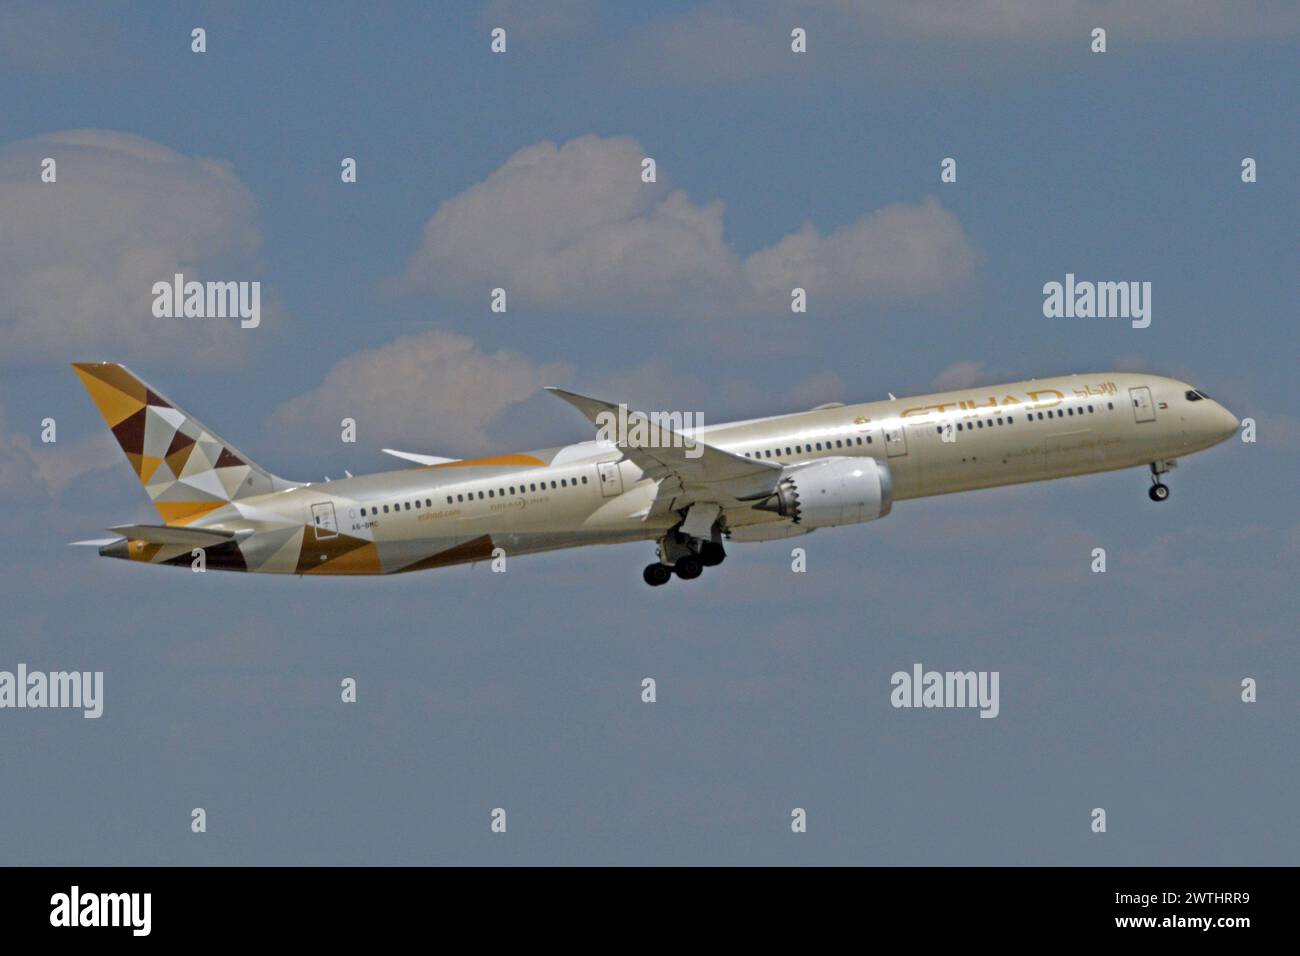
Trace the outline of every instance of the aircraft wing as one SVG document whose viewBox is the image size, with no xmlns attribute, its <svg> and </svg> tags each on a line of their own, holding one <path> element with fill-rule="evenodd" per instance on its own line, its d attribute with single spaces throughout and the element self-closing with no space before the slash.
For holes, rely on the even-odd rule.
<svg viewBox="0 0 1300 956">
<path fill-rule="evenodd" d="M 126 538 L 141 540 L 151 543 L 170 545 L 181 545 L 195 547 L 211 547 L 237 538 L 236 532 L 181 527 L 148 525 L 125 525 L 107 529 Z"/>
<path fill-rule="evenodd" d="M 673 508 L 679 508 L 697 502 L 726 503 L 729 498 L 742 501 L 759 499 L 771 495 L 782 469 L 779 464 L 733 454 L 657 424 L 641 413 L 624 410 L 625 420 L 633 424 L 626 436 L 610 435 L 624 455 L 651 478 L 677 479 L 661 483 L 661 495 L 674 492 Z M 600 428 L 618 422 L 619 406 L 549 386 L 548 391 L 568 402 Z"/>
<path fill-rule="evenodd" d="M 382 451 L 390 455 L 424 465 L 431 465 L 444 464 L 460 460 L 458 459 L 441 457 L 400 451 L 393 449 L 384 448 Z"/>
</svg>

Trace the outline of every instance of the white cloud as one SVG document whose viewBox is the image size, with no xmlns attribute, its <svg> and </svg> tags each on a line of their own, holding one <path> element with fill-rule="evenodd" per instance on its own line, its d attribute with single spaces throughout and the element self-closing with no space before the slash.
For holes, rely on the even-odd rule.
<svg viewBox="0 0 1300 956">
<path fill-rule="evenodd" d="M 938 294 L 964 281 L 974 270 L 976 256 L 956 218 L 935 200 L 886 207 L 823 236 L 811 224 L 743 261 L 725 241 L 721 202 L 699 205 L 664 183 L 642 184 L 639 165 L 648 152 L 632 138 L 587 135 L 559 146 L 547 141 L 521 149 L 485 180 L 444 203 L 426 225 L 421 247 L 410 259 L 401 287 L 486 301 L 491 288 L 505 287 L 512 303 L 555 309 L 641 314 L 663 312 L 701 316 L 719 312 L 787 312 L 794 285 L 833 301 L 889 300 Z"/>
<path fill-rule="evenodd" d="M 566 379 L 569 372 L 563 365 L 536 365 L 525 356 L 510 352 L 485 353 L 468 337 L 437 329 L 400 338 L 384 346 L 347 357 L 333 367 L 319 387 L 280 406 L 271 416 L 271 423 L 291 444 L 316 446 L 337 440 L 342 418 L 356 419 L 358 443 L 369 450 L 396 444 L 404 450 L 454 456 L 490 450 L 492 444 L 484 430 L 506 410 L 535 395 L 542 386 Z"/>
<path fill-rule="evenodd" d="M 251 258 L 261 245 L 253 196 L 224 162 L 188 157 L 152 141 L 115 131 L 71 130 L 14 143 L 0 149 L 0 323 L 0 351 L 8 361 L 112 358 L 127 348 L 136 360 L 168 358 L 194 364 L 209 360 L 228 360 L 250 346 L 250 336 L 264 335 L 278 313 L 263 291 L 263 328 L 241 331 L 238 321 L 215 319 L 156 319 L 152 314 L 152 284 L 182 271 L 187 279 L 253 280 Z M 41 182 L 41 161 L 48 156 L 57 162 L 57 183 Z"/>
<path fill-rule="evenodd" d="M 123 466 L 125 460 L 116 441 L 106 429 L 75 440 L 63 440 L 48 444 L 25 432 L 8 430 L 4 415 L 0 410 L 0 496 L 31 500 L 34 490 L 52 497 L 59 495 L 75 481 L 85 475 L 110 468 Z"/>
<path fill-rule="evenodd" d="M 878 299 L 922 298 L 937 294 L 969 277 L 974 271 L 977 257 L 956 217 L 945 209 L 932 197 L 917 205 L 896 204 L 876 211 L 823 237 L 810 223 L 770 248 L 752 254 L 743 266 L 751 288 L 774 299 L 787 296 L 794 286 L 806 287 L 810 296 L 820 294 L 837 301 Z"/>
</svg>

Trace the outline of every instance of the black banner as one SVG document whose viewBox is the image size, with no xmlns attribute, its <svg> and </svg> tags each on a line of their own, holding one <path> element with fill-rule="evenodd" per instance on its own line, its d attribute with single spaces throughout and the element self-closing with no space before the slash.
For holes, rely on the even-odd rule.
<svg viewBox="0 0 1300 956">
<path fill-rule="evenodd" d="M 395 939 L 432 927 L 477 927 L 495 936 L 515 929 L 539 941 L 554 930 L 578 934 L 613 933 L 608 942 L 648 937 L 679 940 L 678 926 L 703 935 L 762 939 L 785 932 L 815 936 L 846 931 L 863 940 L 881 933 L 916 932 L 918 946 L 949 938 L 992 940 L 1040 939 L 1044 933 L 1179 944 L 1199 938 L 1227 944 L 1283 930 L 1295 872 L 1287 869 L 1113 868 L 1097 869 L 889 868 L 787 869 L 645 869 L 179 868 L 36 868 L 0 870 L 3 892 L 0 908 L 7 940 L 76 935 L 79 944 L 154 939 L 169 943 L 291 939 L 296 942 Z"/>
</svg>

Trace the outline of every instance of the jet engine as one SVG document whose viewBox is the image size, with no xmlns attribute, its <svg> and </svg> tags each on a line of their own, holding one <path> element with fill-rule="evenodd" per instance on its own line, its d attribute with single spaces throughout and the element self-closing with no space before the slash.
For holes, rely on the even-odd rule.
<svg viewBox="0 0 1300 956">
<path fill-rule="evenodd" d="M 832 527 L 875 520 L 888 514 L 892 506 L 892 478 L 888 465 L 869 458 L 833 458 L 784 468 L 774 494 L 753 506 L 757 509 L 776 513 L 802 528 Z"/>
</svg>

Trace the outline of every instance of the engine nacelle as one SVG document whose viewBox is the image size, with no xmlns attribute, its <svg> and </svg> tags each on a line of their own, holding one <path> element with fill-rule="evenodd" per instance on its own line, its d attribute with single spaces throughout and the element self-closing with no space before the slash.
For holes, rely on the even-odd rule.
<svg viewBox="0 0 1300 956">
<path fill-rule="evenodd" d="M 892 478 L 888 465 L 869 458 L 834 458 L 821 461 L 788 467 L 783 472 L 775 494 L 754 507 L 786 517 L 801 528 L 831 527 L 875 520 L 888 514 L 892 507 Z"/>
</svg>

